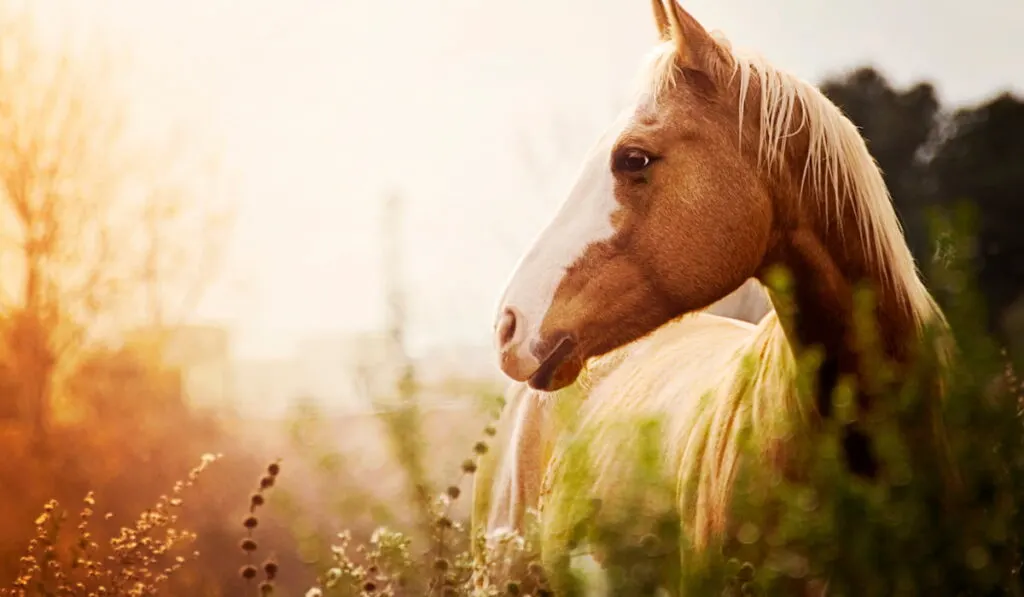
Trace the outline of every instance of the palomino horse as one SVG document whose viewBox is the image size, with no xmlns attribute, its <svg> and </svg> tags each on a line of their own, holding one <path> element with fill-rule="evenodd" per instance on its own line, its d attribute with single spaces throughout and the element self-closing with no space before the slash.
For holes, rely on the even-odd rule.
<svg viewBox="0 0 1024 597">
<path fill-rule="evenodd" d="M 511 379 L 548 393 L 571 387 L 593 359 L 643 338 L 589 387 L 585 409 L 572 434 L 590 438 L 588 457 L 593 473 L 584 492 L 565 482 L 567 452 L 557 447 L 544 476 L 541 535 L 546 560 L 567 547 L 574 502 L 592 495 L 612 502 L 628 466 L 621 449 L 631 437 L 611 435 L 625 415 L 658 414 L 665 422 L 660 455 L 674 488 L 673 507 L 681 521 L 685 553 L 700 554 L 726 534 L 733 487 L 741 464 L 784 470 L 786 448 L 795 449 L 798 431 L 831 414 L 831 393 L 839 386 L 852 388 L 854 404 L 865 410 L 872 404 L 871 366 L 854 333 L 857 285 L 866 284 L 873 293 L 879 346 L 892 366 L 909 368 L 922 346 L 940 358 L 948 343 L 922 343 L 926 328 L 945 330 L 944 316 L 920 279 L 880 173 L 855 126 L 813 86 L 758 57 L 741 54 L 708 32 L 673 0 L 653 0 L 659 42 L 644 70 L 637 99 L 593 149 L 564 205 L 519 264 L 501 300 L 494 331 L 502 369 Z M 777 265 L 792 275 L 791 304 L 771 295 L 776 308 L 752 328 L 721 317 L 681 317 L 726 297 L 750 277 L 769 282 Z M 847 465 L 858 474 L 875 475 L 877 463 L 865 434 L 855 423 L 847 425 L 842 446 Z M 820 351 L 813 403 L 804 403 L 796 378 L 796 357 L 809 347 Z"/>
</svg>

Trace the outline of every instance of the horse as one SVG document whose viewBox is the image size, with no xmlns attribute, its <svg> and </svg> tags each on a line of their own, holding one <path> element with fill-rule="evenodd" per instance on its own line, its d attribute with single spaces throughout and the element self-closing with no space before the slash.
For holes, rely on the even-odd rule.
<svg viewBox="0 0 1024 597">
<path fill-rule="evenodd" d="M 669 499 L 679 520 L 684 567 L 724 541 L 741 464 L 792 474 L 790 454 L 800 449 L 802 433 L 833 416 L 832 394 L 845 387 L 861 412 L 868 412 L 879 393 L 871 382 L 875 363 L 857 339 L 861 288 L 869 289 L 878 350 L 898 375 L 924 354 L 948 364 L 952 337 L 943 313 L 921 279 L 883 179 L 856 126 L 814 86 L 753 53 L 736 51 L 724 36 L 710 33 L 674 0 L 651 1 L 658 41 L 642 67 L 635 99 L 594 145 L 564 203 L 517 265 L 499 301 L 493 332 L 501 370 L 512 380 L 551 396 L 571 391 L 594 364 L 633 343 L 588 389 L 577 425 L 567 434 L 587 439 L 592 474 L 583 486 L 569 482 L 570 442 L 559 443 L 546 463 L 540 495 L 542 552 L 546 563 L 560 562 L 571 545 L 571 529 L 586 516 L 580 501 L 598 495 L 604 504 L 614 502 L 628 467 L 621 450 L 640 433 L 622 423 L 626 415 L 656 414 L 664 419 L 660 456 L 672 489 Z M 769 286 L 773 309 L 753 327 L 716 317 L 686 317 L 726 297 L 751 277 Z M 857 417 L 843 424 L 842 460 L 853 473 L 874 479 L 879 466 L 867 433 Z M 818 355 L 812 400 L 805 400 L 797 379 L 798 358 L 809 353 Z M 929 395 L 942 398 L 941 366 Z"/>
</svg>

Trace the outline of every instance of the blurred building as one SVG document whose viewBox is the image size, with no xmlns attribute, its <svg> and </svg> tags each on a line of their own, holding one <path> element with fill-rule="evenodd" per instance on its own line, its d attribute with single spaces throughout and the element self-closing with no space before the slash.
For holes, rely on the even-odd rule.
<svg viewBox="0 0 1024 597">
<path fill-rule="evenodd" d="M 389 343 L 384 332 L 338 332 L 306 336 L 298 341 L 291 355 L 277 359 L 242 359 L 233 364 L 234 375 L 240 406 L 263 416 L 278 416 L 290 409 L 298 399 L 312 400 L 321 410 L 338 413 L 364 412 L 371 409 L 376 397 L 387 394 L 397 378 L 397 368 L 394 361 L 389 355 Z"/>
<path fill-rule="evenodd" d="M 309 335 L 301 339 L 290 357 L 271 360 L 240 360 L 234 364 L 234 377 L 240 406 L 254 416 L 280 416 L 292 408 L 298 399 L 310 400 L 320 411 L 338 414 L 365 413 L 395 400 L 403 365 L 401 355 L 396 355 L 389 337 L 382 331 Z M 495 363 L 492 351 L 484 347 L 455 345 L 428 349 L 411 359 L 420 400 L 429 405 L 438 405 L 467 398 L 484 387 L 488 389 L 500 388 L 505 381 Z"/>
<path fill-rule="evenodd" d="M 326 334 L 304 338 L 297 344 L 295 358 L 302 386 L 300 392 L 322 402 L 326 407 L 344 410 L 361 410 L 370 406 L 373 397 L 386 389 L 392 381 L 394 373 L 386 336 L 380 332 L 359 332 Z"/>
<path fill-rule="evenodd" d="M 211 325 L 180 325 L 161 330 L 149 329 L 139 330 L 129 335 L 128 343 L 139 348 L 148 346 L 159 351 L 159 358 L 166 367 L 177 370 L 182 395 L 193 406 L 213 408 L 225 408 L 233 406 L 235 394 L 230 332 L 223 327 Z"/>
<path fill-rule="evenodd" d="M 233 363 L 236 397 L 235 405 L 240 414 L 259 417 L 278 416 L 287 411 L 293 399 L 301 395 L 301 387 L 297 364 L 293 359 L 245 359 Z"/>
<path fill-rule="evenodd" d="M 208 325 L 185 325 L 163 330 L 139 330 L 129 336 L 128 343 L 137 350 L 158 350 L 159 359 L 177 376 L 181 395 L 193 406 L 237 411 L 245 416 L 275 418 L 285 415 L 300 398 L 312 401 L 320 410 L 338 414 L 367 412 L 395 400 L 404 363 L 385 331 L 322 333 L 301 338 L 290 355 L 281 358 L 233 359 L 230 332 L 223 327 Z M 467 398 L 482 387 L 494 388 L 505 382 L 488 347 L 452 345 L 433 347 L 411 358 L 419 399 L 424 403 L 438 405 Z"/>
</svg>

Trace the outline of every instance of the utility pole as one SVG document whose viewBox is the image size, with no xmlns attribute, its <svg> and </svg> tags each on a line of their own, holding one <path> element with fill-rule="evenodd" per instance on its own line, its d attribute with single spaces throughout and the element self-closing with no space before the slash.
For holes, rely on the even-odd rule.
<svg viewBox="0 0 1024 597">
<path fill-rule="evenodd" d="M 385 291 L 386 315 L 385 323 L 388 341 L 388 356 L 390 363 L 394 365 L 396 374 L 393 387 L 400 401 L 404 402 L 413 399 L 415 391 L 415 375 L 413 363 L 408 354 L 406 342 L 407 317 L 407 304 L 404 284 L 402 250 L 402 228 L 405 205 L 402 196 L 397 192 L 390 192 L 385 199 L 382 230 L 383 248 L 383 271 Z"/>
<path fill-rule="evenodd" d="M 433 495 L 422 458 L 425 443 L 422 434 L 414 367 L 406 346 L 407 306 L 402 265 L 402 230 L 404 203 L 400 193 L 393 192 L 385 197 L 382 234 L 383 244 L 383 263 L 389 360 L 396 375 L 388 380 L 394 383 L 388 397 L 395 400 L 383 415 L 398 461 L 406 471 L 408 484 L 424 532 L 428 534 L 435 528 L 431 497 Z"/>
</svg>

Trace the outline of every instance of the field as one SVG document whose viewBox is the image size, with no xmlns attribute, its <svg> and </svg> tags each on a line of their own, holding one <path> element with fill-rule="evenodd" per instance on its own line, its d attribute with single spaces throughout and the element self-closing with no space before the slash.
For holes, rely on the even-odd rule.
<svg viewBox="0 0 1024 597">
<path fill-rule="evenodd" d="M 589 595 L 1024 596 L 1024 190 L 1024 106 L 1018 73 L 981 53 L 1022 10 L 1012 0 L 974 20 L 939 2 L 925 15 L 959 27 L 955 36 L 920 35 L 921 14 L 876 2 L 872 23 L 905 27 L 907 34 L 850 24 L 831 8 L 803 20 L 799 3 L 703 2 L 642 4 L 565 2 L 233 2 L 229 0 L 0 0 L 0 597 L 403 597 Z M 541 524 L 490 543 L 470 531 L 475 484 L 508 446 L 501 427 L 504 377 L 484 379 L 499 361 L 510 375 L 572 384 L 544 399 L 567 426 L 525 447 L 557 455 L 547 474 Z M 772 309 L 744 359 L 722 360 L 722 387 L 691 397 L 720 351 L 687 361 L 689 378 L 680 375 L 670 346 L 617 381 L 592 389 L 593 360 L 679 323 L 673 319 L 747 276 L 771 286 Z M 584 151 L 624 106 L 617 91 L 644 56 L 655 57 L 642 98 L 616 143 Z M 788 58 L 785 66 L 745 57 L 699 24 L 705 16 L 746 33 L 772 26 L 755 53 Z M 876 67 L 848 64 L 894 41 L 891 72 L 920 78 L 897 83 Z M 950 343 L 934 343 L 932 323 Z"/>
</svg>

